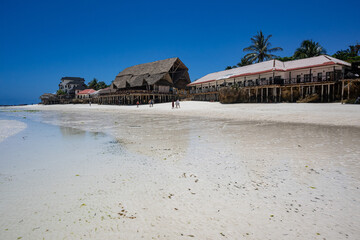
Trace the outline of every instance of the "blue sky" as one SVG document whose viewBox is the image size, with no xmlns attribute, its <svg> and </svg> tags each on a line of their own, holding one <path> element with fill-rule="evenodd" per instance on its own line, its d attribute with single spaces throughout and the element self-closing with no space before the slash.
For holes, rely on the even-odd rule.
<svg viewBox="0 0 360 240">
<path fill-rule="evenodd" d="M 303 39 L 312 39 L 320 43 L 330 54 L 360 41 L 359 20 L 360 1 L 351 0 L 335 1 L 307 1 L 260 1 L 186 1 L 97 1 L 93 0 L 79 1 L 36 1 L 0 0 L 0 104 L 38 103 L 41 93 L 57 91 L 61 76 L 83 76 L 87 83 L 95 77 L 100 81 L 104 81 L 109 84 L 122 69 L 137 64 L 173 57 L 179 57 L 189 69 L 190 76 L 193 81 L 211 72 L 223 70 L 227 65 L 235 65 L 245 53 L 241 50 L 251 44 L 249 39 L 261 29 L 265 35 L 272 34 L 271 42 L 274 47 L 280 46 L 285 50 L 277 54 L 281 56 L 291 56 Z"/>
</svg>

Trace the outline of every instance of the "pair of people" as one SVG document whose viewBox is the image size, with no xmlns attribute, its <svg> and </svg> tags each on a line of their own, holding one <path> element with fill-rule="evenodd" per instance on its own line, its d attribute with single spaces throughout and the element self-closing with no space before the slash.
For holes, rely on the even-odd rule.
<svg viewBox="0 0 360 240">
<path fill-rule="evenodd" d="M 153 107 L 154 102 L 153 101 L 151 98 L 149 101 L 149 107 Z"/>
<path fill-rule="evenodd" d="M 176 107 L 176 108 L 180 108 L 180 102 L 178 98 L 175 103 L 173 99 L 172 102 L 172 109 L 174 109 L 174 103 Z"/>
</svg>

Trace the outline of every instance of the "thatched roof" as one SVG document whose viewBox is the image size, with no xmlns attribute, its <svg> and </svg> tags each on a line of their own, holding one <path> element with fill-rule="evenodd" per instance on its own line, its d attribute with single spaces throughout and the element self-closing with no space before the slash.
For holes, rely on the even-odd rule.
<svg viewBox="0 0 360 240">
<path fill-rule="evenodd" d="M 146 85 L 153 85 L 161 81 L 162 85 L 176 86 L 179 80 L 186 82 L 186 84 L 190 83 L 190 78 L 188 74 L 188 68 L 181 62 L 179 58 L 171 58 L 167 59 L 133 66 L 125 69 L 117 75 L 111 86 L 113 88 L 125 88 L 140 87 Z"/>
<path fill-rule="evenodd" d="M 58 100 L 58 96 L 55 94 L 50 93 L 46 93 L 40 96 L 41 101 L 51 101 Z"/>
</svg>

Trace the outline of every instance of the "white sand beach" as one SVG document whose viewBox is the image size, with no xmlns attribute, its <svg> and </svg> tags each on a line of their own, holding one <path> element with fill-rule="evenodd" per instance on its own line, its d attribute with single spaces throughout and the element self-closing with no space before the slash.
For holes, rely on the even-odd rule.
<svg viewBox="0 0 360 240">
<path fill-rule="evenodd" d="M 86 104 L 70 105 L 30 105 L 18 108 L 26 109 L 63 111 L 82 112 L 80 111 L 123 113 L 158 114 L 162 114 L 179 116 L 200 117 L 228 119 L 243 121 L 260 121 L 273 122 L 296 123 L 318 124 L 325 125 L 348 126 L 353 126 L 360 127 L 360 116 L 359 105 L 332 103 L 325 104 L 311 103 L 292 103 L 270 104 L 222 104 L 218 102 L 207 102 L 183 101 L 180 109 L 172 109 L 170 103 L 155 104 L 155 107 L 151 108 L 147 105 L 142 105 L 138 108 L 135 106 L 125 106 L 103 105 L 92 104 L 91 106 Z"/>
<path fill-rule="evenodd" d="M 23 123 L 23 122 L 12 120 L 0 120 L 0 142 L 1 142 L 5 139 L 20 132 L 21 131 L 26 128 L 26 124 Z"/>
<path fill-rule="evenodd" d="M 360 150 L 358 146 L 360 138 L 360 107 L 355 105 L 325 104 L 242 104 L 224 105 L 206 102 L 181 102 L 181 109 L 171 109 L 171 103 L 157 104 L 152 108 L 146 105 L 137 106 L 65 105 L 37 105 L 17 107 L 18 112 L 6 112 L 7 116 L 22 118 L 26 117 L 25 121 L 32 121 L 27 129 L 11 137 L 3 136 L 4 141 L 0 145 L 1 154 L 0 191 L 0 239 L 226 239 L 359 239 L 360 200 Z M 2 120 L 0 125 L 8 127 L 13 123 Z M 30 113 L 22 110 L 39 110 Z"/>
</svg>

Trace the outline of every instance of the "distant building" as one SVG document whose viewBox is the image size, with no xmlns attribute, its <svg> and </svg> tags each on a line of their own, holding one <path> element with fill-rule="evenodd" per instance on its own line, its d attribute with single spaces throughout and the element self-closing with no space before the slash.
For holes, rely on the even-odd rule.
<svg viewBox="0 0 360 240">
<path fill-rule="evenodd" d="M 291 97 L 291 101 L 296 100 L 292 91 L 297 91 L 298 98 L 303 98 L 307 95 L 318 93 L 322 100 L 330 101 L 334 101 L 337 95 L 341 95 L 341 86 L 339 86 L 339 80 L 343 79 L 345 74 L 350 69 L 351 64 L 347 62 L 325 55 L 315 57 L 284 62 L 275 59 L 232 69 L 208 74 L 193 82 L 187 85 L 194 100 L 217 101 L 219 96 L 219 92 L 222 87 L 234 86 L 234 87 L 246 89 L 247 93 L 249 97 L 248 102 L 274 102 L 283 100 L 283 94 L 285 90 L 289 90 Z"/>
<path fill-rule="evenodd" d="M 58 104 L 59 102 L 59 98 L 56 94 L 46 93 L 40 96 L 41 102 L 41 103 L 46 105 L 49 104 Z"/>
<path fill-rule="evenodd" d="M 128 104 L 130 105 L 138 102 L 142 104 L 152 101 L 156 103 L 168 102 L 173 100 L 179 98 L 179 90 L 184 90 L 190 82 L 190 78 L 188 73 L 188 69 L 182 61 L 178 58 L 171 58 L 163 60 L 141 64 L 126 68 L 116 76 L 109 89 L 105 89 L 98 94 L 95 100 L 100 104 L 114 104 L 119 105 Z"/>
<path fill-rule="evenodd" d="M 132 66 L 125 69 L 117 75 L 111 86 L 112 91 L 115 92 L 119 90 L 145 90 L 150 91 L 156 93 L 171 93 L 173 88 L 181 89 L 185 89 L 186 85 L 190 83 L 190 78 L 188 72 L 188 68 L 183 64 L 179 58 L 171 58 L 163 60 Z"/>
<path fill-rule="evenodd" d="M 91 97 L 89 96 L 97 91 L 93 89 L 86 89 L 81 91 L 80 91 L 76 93 L 76 98 L 81 99 L 87 99 Z"/>
<path fill-rule="evenodd" d="M 76 90 L 82 90 L 86 89 L 85 79 L 84 78 L 76 77 L 64 77 L 60 79 L 62 80 L 61 81 L 59 85 L 59 90 L 61 90 L 65 92 L 66 94 L 75 96 Z"/>
</svg>

